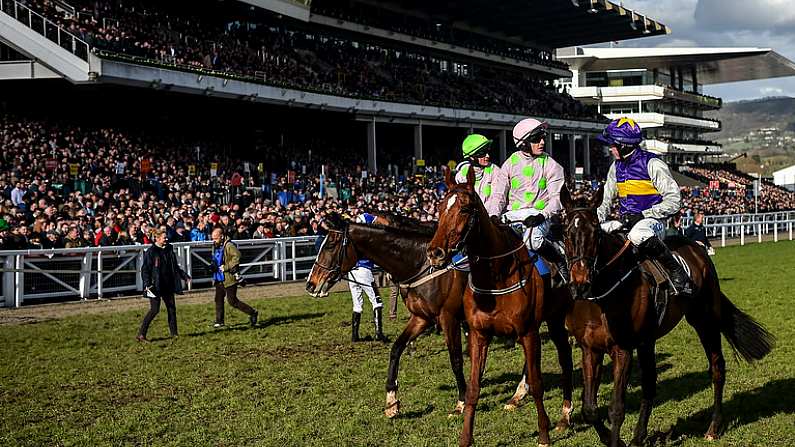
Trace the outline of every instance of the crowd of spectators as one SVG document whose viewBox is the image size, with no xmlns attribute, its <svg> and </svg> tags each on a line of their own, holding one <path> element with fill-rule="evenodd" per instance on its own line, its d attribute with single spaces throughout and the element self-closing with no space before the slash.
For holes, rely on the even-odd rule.
<svg viewBox="0 0 795 447">
<path fill-rule="evenodd" d="M 526 46 L 522 46 L 506 40 L 500 40 L 455 27 L 445 21 L 423 18 L 401 12 L 394 11 L 359 2 L 341 2 L 337 0 L 315 0 L 312 5 L 312 12 L 318 14 L 332 17 L 356 23 L 388 30 L 433 41 L 444 42 L 457 46 L 481 51 L 486 53 L 553 67 L 566 69 L 566 65 L 553 59 L 551 52 Z"/>
<path fill-rule="evenodd" d="M 681 172 L 704 183 L 706 187 L 682 187 L 684 209 L 692 211 L 701 210 L 707 215 L 716 215 L 750 213 L 757 211 L 761 213 L 788 210 L 795 210 L 795 194 L 774 185 L 761 181 L 758 199 L 754 197 L 753 178 L 728 167 L 712 166 L 710 167 L 688 167 Z"/>
<path fill-rule="evenodd" d="M 592 107 L 584 105 L 549 82 L 539 80 L 524 72 L 434 56 L 419 49 L 393 46 L 315 26 L 311 27 L 261 11 L 233 12 L 229 3 L 159 2 L 143 0 L 115 1 L 78 0 L 71 2 L 79 11 L 75 14 L 67 14 L 46 0 L 28 0 L 31 5 L 53 21 L 84 40 L 106 57 L 134 57 L 138 63 L 166 64 L 178 68 L 244 78 L 248 80 L 293 88 L 347 96 L 411 103 L 574 119 L 599 120 L 602 116 Z M 534 53 L 533 58 L 545 59 Z"/>
<path fill-rule="evenodd" d="M 0 249 L 53 248 L 139 244 L 150 243 L 147 234 L 151 228 L 164 228 L 172 242 L 206 241 L 212 228 L 220 225 L 235 239 L 315 235 L 322 218 L 331 211 L 354 216 L 366 210 L 394 212 L 424 220 L 435 220 L 437 200 L 445 189 L 438 170 L 431 167 L 421 176 L 411 175 L 405 165 L 398 166 L 403 175 L 375 176 L 366 172 L 364 155 L 317 143 L 311 151 L 305 147 L 271 147 L 254 151 L 232 150 L 206 136 L 200 140 L 165 136 L 139 130 L 97 127 L 60 121 L 50 122 L 3 114 L 0 120 Z M 751 178 L 728 169 L 690 167 L 687 173 L 705 182 L 717 181 L 720 187 L 682 187 L 685 215 L 701 210 L 708 215 L 754 212 Z M 795 209 L 795 194 L 763 183 L 758 203 L 759 212 Z M 322 165 L 326 175 L 322 194 L 319 174 Z"/>
<path fill-rule="evenodd" d="M 148 232 L 154 228 L 164 228 L 172 242 L 206 241 L 213 227 L 220 226 L 234 239 L 284 237 L 316 234 L 318 223 L 326 213 L 332 211 L 356 215 L 365 209 L 395 212 L 426 220 L 432 217 L 441 182 L 436 176 L 379 177 L 366 174 L 366 168 L 334 149 L 299 155 L 282 147 L 258 152 L 258 160 L 221 156 L 211 141 L 202 141 L 201 163 L 197 162 L 195 150 L 197 142 L 170 140 L 140 132 L 38 121 L 4 115 L 0 120 L 0 235 L 0 249 L 58 248 L 140 244 L 149 243 Z M 319 165 L 326 165 L 325 199 L 320 199 Z M 215 176 L 210 172 L 211 161 L 217 161 Z M 264 158 L 263 169 L 259 170 L 259 160 Z M 149 171 L 141 173 L 147 163 Z"/>
</svg>

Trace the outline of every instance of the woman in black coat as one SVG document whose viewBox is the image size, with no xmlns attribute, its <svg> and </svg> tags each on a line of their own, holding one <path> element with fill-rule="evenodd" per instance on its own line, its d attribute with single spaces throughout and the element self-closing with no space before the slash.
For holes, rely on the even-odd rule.
<svg viewBox="0 0 795 447">
<path fill-rule="evenodd" d="M 151 322 L 159 312 L 161 298 L 165 303 L 168 315 L 168 322 L 170 334 L 173 338 L 178 335 L 176 316 L 175 294 L 182 294 L 182 280 L 189 282 L 192 278 L 179 267 L 173 248 L 167 241 L 166 231 L 154 229 L 153 236 L 154 243 L 144 254 L 143 264 L 141 272 L 145 291 L 144 296 L 150 299 L 150 309 L 143 319 L 137 338 L 141 342 L 147 342 L 146 335 Z"/>
</svg>

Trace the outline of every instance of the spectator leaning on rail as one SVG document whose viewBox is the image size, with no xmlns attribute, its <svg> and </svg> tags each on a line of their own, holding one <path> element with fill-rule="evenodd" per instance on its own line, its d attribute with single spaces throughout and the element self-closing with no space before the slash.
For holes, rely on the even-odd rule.
<svg viewBox="0 0 795 447">
<path fill-rule="evenodd" d="M 242 277 L 239 272 L 239 267 L 241 255 L 236 245 L 226 237 L 222 228 L 218 227 L 212 230 L 213 250 L 212 262 L 213 276 L 213 281 L 215 288 L 215 307 L 216 313 L 214 327 L 219 328 L 224 326 L 224 298 L 226 297 L 230 305 L 248 315 L 251 326 L 256 326 L 258 319 L 258 312 L 250 306 L 237 298 L 237 289 Z"/>
<path fill-rule="evenodd" d="M 609 169 L 604 189 L 603 201 L 598 210 L 598 217 L 604 229 L 609 232 L 623 227 L 629 230 L 628 238 L 643 255 L 656 259 L 669 271 L 675 294 L 688 295 L 693 294 L 689 278 L 682 267 L 674 258 L 671 252 L 663 242 L 665 231 L 665 220 L 677 213 L 681 207 L 681 198 L 679 186 L 671 175 L 668 166 L 655 155 L 640 148 L 643 137 L 641 127 L 630 118 L 623 117 L 612 121 L 597 139 L 609 146 L 609 150 L 615 160 Z M 618 197 L 621 223 L 614 221 L 606 222 L 613 200 Z"/>
<path fill-rule="evenodd" d="M 518 123 L 513 130 L 514 143 L 518 149 L 502 164 L 502 171 L 508 180 L 508 210 L 503 216 L 510 221 L 522 221 L 524 228 L 523 237 L 528 247 L 556 264 L 563 280 L 568 283 L 568 271 L 562 246 L 546 239 L 550 228 L 550 218 L 561 211 L 560 192 L 565 180 L 563 168 L 545 151 L 545 139 L 547 135 L 547 124 L 528 117 Z"/>
<path fill-rule="evenodd" d="M 153 231 L 154 244 L 144 253 L 143 263 L 141 271 L 142 278 L 145 289 L 144 296 L 150 299 L 150 309 L 142 321 L 137 338 L 141 342 L 147 342 L 146 335 L 150 324 L 160 310 L 160 299 L 164 301 L 167 309 L 169 330 L 172 337 L 178 336 L 177 322 L 175 302 L 175 294 L 182 294 L 183 287 L 181 280 L 190 281 L 191 277 L 179 267 L 173 248 L 168 242 L 166 232 L 158 229 Z"/>
<path fill-rule="evenodd" d="M 493 141 L 480 134 L 471 134 L 462 142 L 462 153 L 465 160 L 457 165 L 456 183 L 465 183 L 469 169 L 474 169 L 476 182 L 475 188 L 490 216 L 499 216 L 505 206 L 507 181 L 501 169 L 490 162 L 489 150 Z"/>
<path fill-rule="evenodd" d="M 700 245 L 703 246 L 709 255 L 713 255 L 714 251 L 707 237 L 706 229 L 703 224 L 704 214 L 701 210 L 695 212 L 695 214 L 693 223 L 685 229 L 684 236 L 696 242 Z"/>
</svg>

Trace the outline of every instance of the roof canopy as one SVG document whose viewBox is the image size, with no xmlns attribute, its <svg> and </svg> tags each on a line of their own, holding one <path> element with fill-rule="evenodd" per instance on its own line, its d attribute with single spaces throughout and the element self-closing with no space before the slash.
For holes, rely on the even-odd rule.
<svg viewBox="0 0 795 447">
<path fill-rule="evenodd" d="M 600 71 L 630 69 L 647 69 L 690 66 L 696 66 L 698 82 L 705 85 L 789 76 L 795 76 L 795 63 L 769 48 L 659 48 L 575 48 L 559 51 L 558 59 L 569 64 L 571 68 L 583 71 Z"/>
<path fill-rule="evenodd" d="M 392 0 L 392 4 L 407 10 L 419 11 L 431 17 L 448 18 L 462 27 L 497 37 L 519 40 L 552 49 L 569 46 L 639 38 L 670 33 L 670 29 L 665 25 L 636 12 L 606 0 L 476 0 L 438 1 L 416 0 Z"/>
</svg>

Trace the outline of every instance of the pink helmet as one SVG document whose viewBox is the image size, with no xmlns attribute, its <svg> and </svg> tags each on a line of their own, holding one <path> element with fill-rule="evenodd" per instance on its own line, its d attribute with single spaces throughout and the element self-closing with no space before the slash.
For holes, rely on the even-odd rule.
<svg viewBox="0 0 795 447">
<path fill-rule="evenodd" d="M 522 120 L 516 124 L 512 131 L 514 143 L 517 148 L 521 148 L 529 137 L 547 133 L 548 124 L 546 122 L 542 122 L 532 118 L 528 118 Z"/>
</svg>

